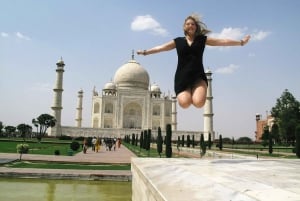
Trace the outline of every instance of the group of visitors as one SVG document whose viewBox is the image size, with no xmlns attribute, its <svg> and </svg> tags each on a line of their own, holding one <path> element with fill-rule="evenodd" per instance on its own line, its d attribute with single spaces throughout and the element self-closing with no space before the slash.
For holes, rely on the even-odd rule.
<svg viewBox="0 0 300 201">
<path fill-rule="evenodd" d="M 120 148 L 121 144 L 121 138 L 107 138 L 93 137 L 91 141 L 91 145 L 93 153 L 94 152 L 99 152 L 101 148 L 101 146 L 105 147 L 105 150 L 108 151 L 116 150 L 116 148 Z M 83 145 L 83 153 L 85 153 L 86 155 L 87 151 L 88 147 L 89 147 L 87 138 L 84 138 Z"/>
</svg>

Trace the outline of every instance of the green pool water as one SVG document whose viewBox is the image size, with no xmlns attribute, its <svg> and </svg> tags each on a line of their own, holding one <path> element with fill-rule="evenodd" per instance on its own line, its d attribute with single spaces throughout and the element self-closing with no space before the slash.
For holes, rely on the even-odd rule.
<svg viewBox="0 0 300 201">
<path fill-rule="evenodd" d="M 71 180 L 57 180 L 35 179 L 26 179 L 4 178 L 0 178 L 0 201 L 84 201 L 97 201 L 131 201 L 132 190 L 131 189 L 131 182 L 100 181 L 93 181 Z"/>
</svg>

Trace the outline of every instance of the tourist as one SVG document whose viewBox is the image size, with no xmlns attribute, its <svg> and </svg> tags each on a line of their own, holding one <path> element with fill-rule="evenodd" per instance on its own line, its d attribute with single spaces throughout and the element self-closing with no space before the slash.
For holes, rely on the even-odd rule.
<svg viewBox="0 0 300 201">
<path fill-rule="evenodd" d="M 97 140 L 95 136 L 94 136 L 92 140 L 92 151 L 95 151 L 95 145 Z"/>
<path fill-rule="evenodd" d="M 83 153 L 86 154 L 87 153 L 88 143 L 87 145 L 87 140 L 88 139 L 84 138 L 83 143 Z"/>
<path fill-rule="evenodd" d="M 121 144 L 121 138 L 118 138 L 117 141 L 117 147 L 120 148 Z"/>
<path fill-rule="evenodd" d="M 100 141 L 99 136 L 96 140 L 95 145 L 95 149 L 97 153 L 98 153 L 98 152 L 100 149 Z"/>
<path fill-rule="evenodd" d="M 179 105 L 183 108 L 188 108 L 191 104 L 198 108 L 203 107 L 205 103 L 208 84 L 206 75 L 204 71 L 203 62 L 203 53 L 206 45 L 213 46 L 242 46 L 248 43 L 250 36 L 246 35 L 242 40 L 222 39 L 214 38 L 206 36 L 210 31 L 207 29 L 205 24 L 201 21 L 197 15 L 190 15 L 185 19 L 183 27 L 184 37 L 178 37 L 167 43 L 145 50 L 138 50 L 136 54 L 145 56 L 147 55 L 175 49 L 177 50 L 178 60 L 177 68 L 174 81 L 175 85 L 174 87 Z"/>
</svg>

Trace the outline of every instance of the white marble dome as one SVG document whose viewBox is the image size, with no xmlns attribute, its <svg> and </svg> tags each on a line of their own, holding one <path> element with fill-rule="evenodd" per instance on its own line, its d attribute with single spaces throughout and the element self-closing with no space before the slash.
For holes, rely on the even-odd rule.
<svg viewBox="0 0 300 201">
<path fill-rule="evenodd" d="M 106 83 L 103 89 L 106 90 L 115 90 L 116 89 L 116 85 L 111 81 L 107 83 Z"/>
<path fill-rule="evenodd" d="M 160 88 L 158 84 L 155 83 L 151 85 L 150 91 L 153 92 L 161 92 Z"/>
<path fill-rule="evenodd" d="M 125 64 L 120 67 L 116 72 L 114 78 L 114 83 L 120 88 L 139 88 L 143 89 L 148 90 L 149 84 L 149 76 L 147 71 L 137 62 L 133 59 L 131 60 L 130 60 Z"/>
</svg>

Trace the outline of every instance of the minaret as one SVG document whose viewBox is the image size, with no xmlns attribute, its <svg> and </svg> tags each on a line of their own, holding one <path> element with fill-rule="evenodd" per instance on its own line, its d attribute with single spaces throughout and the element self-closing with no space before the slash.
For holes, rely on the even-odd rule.
<svg viewBox="0 0 300 201">
<path fill-rule="evenodd" d="M 172 124 L 171 128 L 172 126 L 172 131 L 176 131 L 177 129 L 177 113 L 176 102 L 177 104 L 176 96 L 173 96 L 172 99 L 172 117 L 171 115 L 172 119 L 172 123 L 171 126 Z"/>
<path fill-rule="evenodd" d="M 56 82 L 53 90 L 54 92 L 53 106 L 51 107 L 53 111 L 53 115 L 56 120 L 56 124 L 53 130 L 55 132 L 51 133 L 57 136 L 62 134 L 61 129 L 61 111 L 63 107 L 62 106 L 62 101 L 63 83 L 63 79 L 64 67 L 65 65 L 62 59 L 62 58 L 55 64 L 57 65 L 56 74 Z"/>
<path fill-rule="evenodd" d="M 83 97 L 83 90 L 80 90 L 78 93 L 78 99 L 76 111 L 76 127 L 81 128 L 82 126 L 82 113 L 83 107 L 82 109 Z"/>
<path fill-rule="evenodd" d="M 212 74 L 211 70 L 207 70 L 206 73 L 207 78 L 208 82 L 207 94 L 206 101 L 204 107 L 204 115 L 203 113 L 204 119 L 204 136 L 205 140 L 209 140 L 208 139 L 209 132 L 211 135 L 211 139 L 214 140 L 215 138 L 213 128 L 213 106 L 212 99 L 213 101 L 212 90 Z"/>
</svg>

